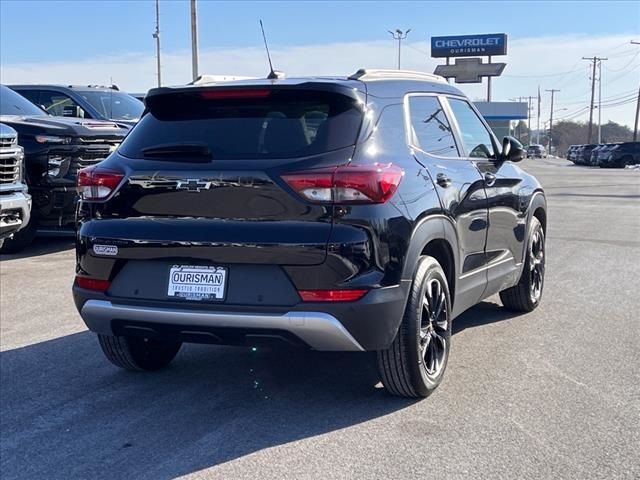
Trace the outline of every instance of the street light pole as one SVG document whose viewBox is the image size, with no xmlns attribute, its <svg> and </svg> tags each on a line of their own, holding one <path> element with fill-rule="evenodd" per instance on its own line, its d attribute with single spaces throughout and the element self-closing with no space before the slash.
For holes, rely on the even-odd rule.
<svg viewBox="0 0 640 480">
<path fill-rule="evenodd" d="M 154 32 L 152 35 L 156 42 L 156 50 L 157 72 L 157 86 L 161 88 L 161 69 L 160 46 L 160 40 L 159 17 L 159 0 L 156 0 L 155 4 L 156 14 L 156 27 Z"/>
<path fill-rule="evenodd" d="M 193 81 L 197 80 L 198 76 L 198 44 L 197 21 L 197 13 L 196 0 L 190 0 L 191 14 L 191 28 L 192 50 L 192 73 Z"/>
<path fill-rule="evenodd" d="M 409 29 L 404 32 L 397 28 L 395 32 L 389 31 L 391 30 L 388 31 L 392 36 L 394 39 L 398 41 L 398 70 L 402 69 L 401 68 L 401 44 L 402 40 L 406 39 L 411 29 Z"/>
<path fill-rule="evenodd" d="M 558 89 L 548 89 L 545 91 L 551 92 L 551 108 L 550 112 L 549 129 L 549 138 L 548 147 L 549 153 L 551 153 L 552 139 L 553 116 L 554 110 L 554 96 L 555 92 L 560 92 L 560 90 Z"/>
<path fill-rule="evenodd" d="M 634 125 L 633 141 L 636 142 L 638 138 L 638 126 L 640 114 L 640 89 L 639 87 L 636 109 Z M 640 45 L 640 41 L 632 41 L 629 43 L 636 45 Z"/>
</svg>

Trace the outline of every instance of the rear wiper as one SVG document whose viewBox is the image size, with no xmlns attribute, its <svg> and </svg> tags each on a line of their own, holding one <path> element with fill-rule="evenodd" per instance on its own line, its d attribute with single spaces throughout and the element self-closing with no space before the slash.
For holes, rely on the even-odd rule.
<svg viewBox="0 0 640 480">
<path fill-rule="evenodd" d="M 160 159 L 165 158 L 173 158 L 178 157 L 197 158 L 201 160 L 211 159 L 212 155 L 209 146 L 205 144 L 177 144 L 160 144 L 142 149 L 143 156 L 149 158 L 156 158 Z"/>
</svg>

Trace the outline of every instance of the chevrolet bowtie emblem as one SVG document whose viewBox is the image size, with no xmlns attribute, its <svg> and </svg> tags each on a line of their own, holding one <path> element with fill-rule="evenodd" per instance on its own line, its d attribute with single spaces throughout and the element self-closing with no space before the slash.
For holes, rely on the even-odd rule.
<svg viewBox="0 0 640 480">
<path fill-rule="evenodd" d="M 176 189 L 182 189 L 186 190 L 190 192 L 200 192 L 201 190 L 205 190 L 210 188 L 213 182 L 196 179 L 187 179 L 185 180 L 181 180 L 177 182 Z"/>
</svg>

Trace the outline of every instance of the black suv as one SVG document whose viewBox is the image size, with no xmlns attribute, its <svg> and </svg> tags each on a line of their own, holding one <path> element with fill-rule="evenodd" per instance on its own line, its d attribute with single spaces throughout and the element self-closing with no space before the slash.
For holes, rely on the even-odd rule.
<svg viewBox="0 0 640 480">
<path fill-rule="evenodd" d="M 122 140 L 128 130 L 110 122 L 72 118 L 61 118 L 51 116 L 6 86 L 0 85 L 0 122 L 8 125 L 18 132 L 18 142 L 24 149 L 25 177 L 32 199 L 32 210 L 29 223 L 11 238 L 5 241 L 2 248 L 3 252 L 16 252 L 28 246 L 35 236 L 37 230 L 58 232 L 65 229 L 72 232 L 75 225 L 76 191 L 76 174 L 79 169 L 96 164 L 108 156 Z"/>
<path fill-rule="evenodd" d="M 597 164 L 601 167 L 617 167 L 622 168 L 628 165 L 640 164 L 640 142 L 624 142 L 626 143 L 615 144 L 611 145 L 607 150 L 599 155 Z"/>
<path fill-rule="evenodd" d="M 147 112 L 116 152 L 100 165 L 80 171 L 76 278 L 73 289 L 76 306 L 90 330 L 96 332 L 106 358 L 122 369 L 151 370 L 167 366 L 184 342 L 252 345 L 275 340 L 318 350 L 375 351 L 383 383 L 394 395 L 427 396 L 441 381 L 450 351 L 452 319 L 498 291 L 506 308 L 531 312 L 540 302 L 544 281 L 545 259 L 546 201 L 540 183 L 512 163 L 523 159 L 522 145 L 508 137 L 500 146 L 477 110 L 460 91 L 436 76 L 407 72 L 362 70 L 348 78 L 313 78 L 239 81 L 223 85 L 151 89 L 146 98 Z"/>
</svg>

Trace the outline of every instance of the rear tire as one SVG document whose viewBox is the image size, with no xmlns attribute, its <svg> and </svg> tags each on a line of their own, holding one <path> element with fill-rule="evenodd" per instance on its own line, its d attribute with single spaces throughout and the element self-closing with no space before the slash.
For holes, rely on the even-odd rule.
<svg viewBox="0 0 640 480">
<path fill-rule="evenodd" d="M 531 312 L 539 305 L 541 298 L 544 284 L 545 262 L 546 256 L 544 231 L 540 222 L 536 217 L 532 217 L 529 236 L 527 244 L 527 250 L 525 264 L 520 278 L 518 284 L 510 288 L 501 291 L 499 295 L 503 304 L 507 309 L 518 312 Z"/>
<path fill-rule="evenodd" d="M 423 256 L 419 260 L 403 319 L 393 342 L 388 349 L 377 352 L 378 369 L 385 387 L 391 394 L 406 397 L 426 397 L 434 391 L 442 380 L 447 365 L 451 339 L 451 310 L 450 295 L 446 277 L 439 263 L 433 257 Z"/>
<path fill-rule="evenodd" d="M 123 369 L 135 371 L 153 371 L 166 367 L 176 356 L 181 346 L 181 342 L 174 342 L 143 338 L 139 337 L 121 336 L 111 336 L 98 334 L 98 339 L 103 352 L 107 359 L 113 364 Z"/>
</svg>

